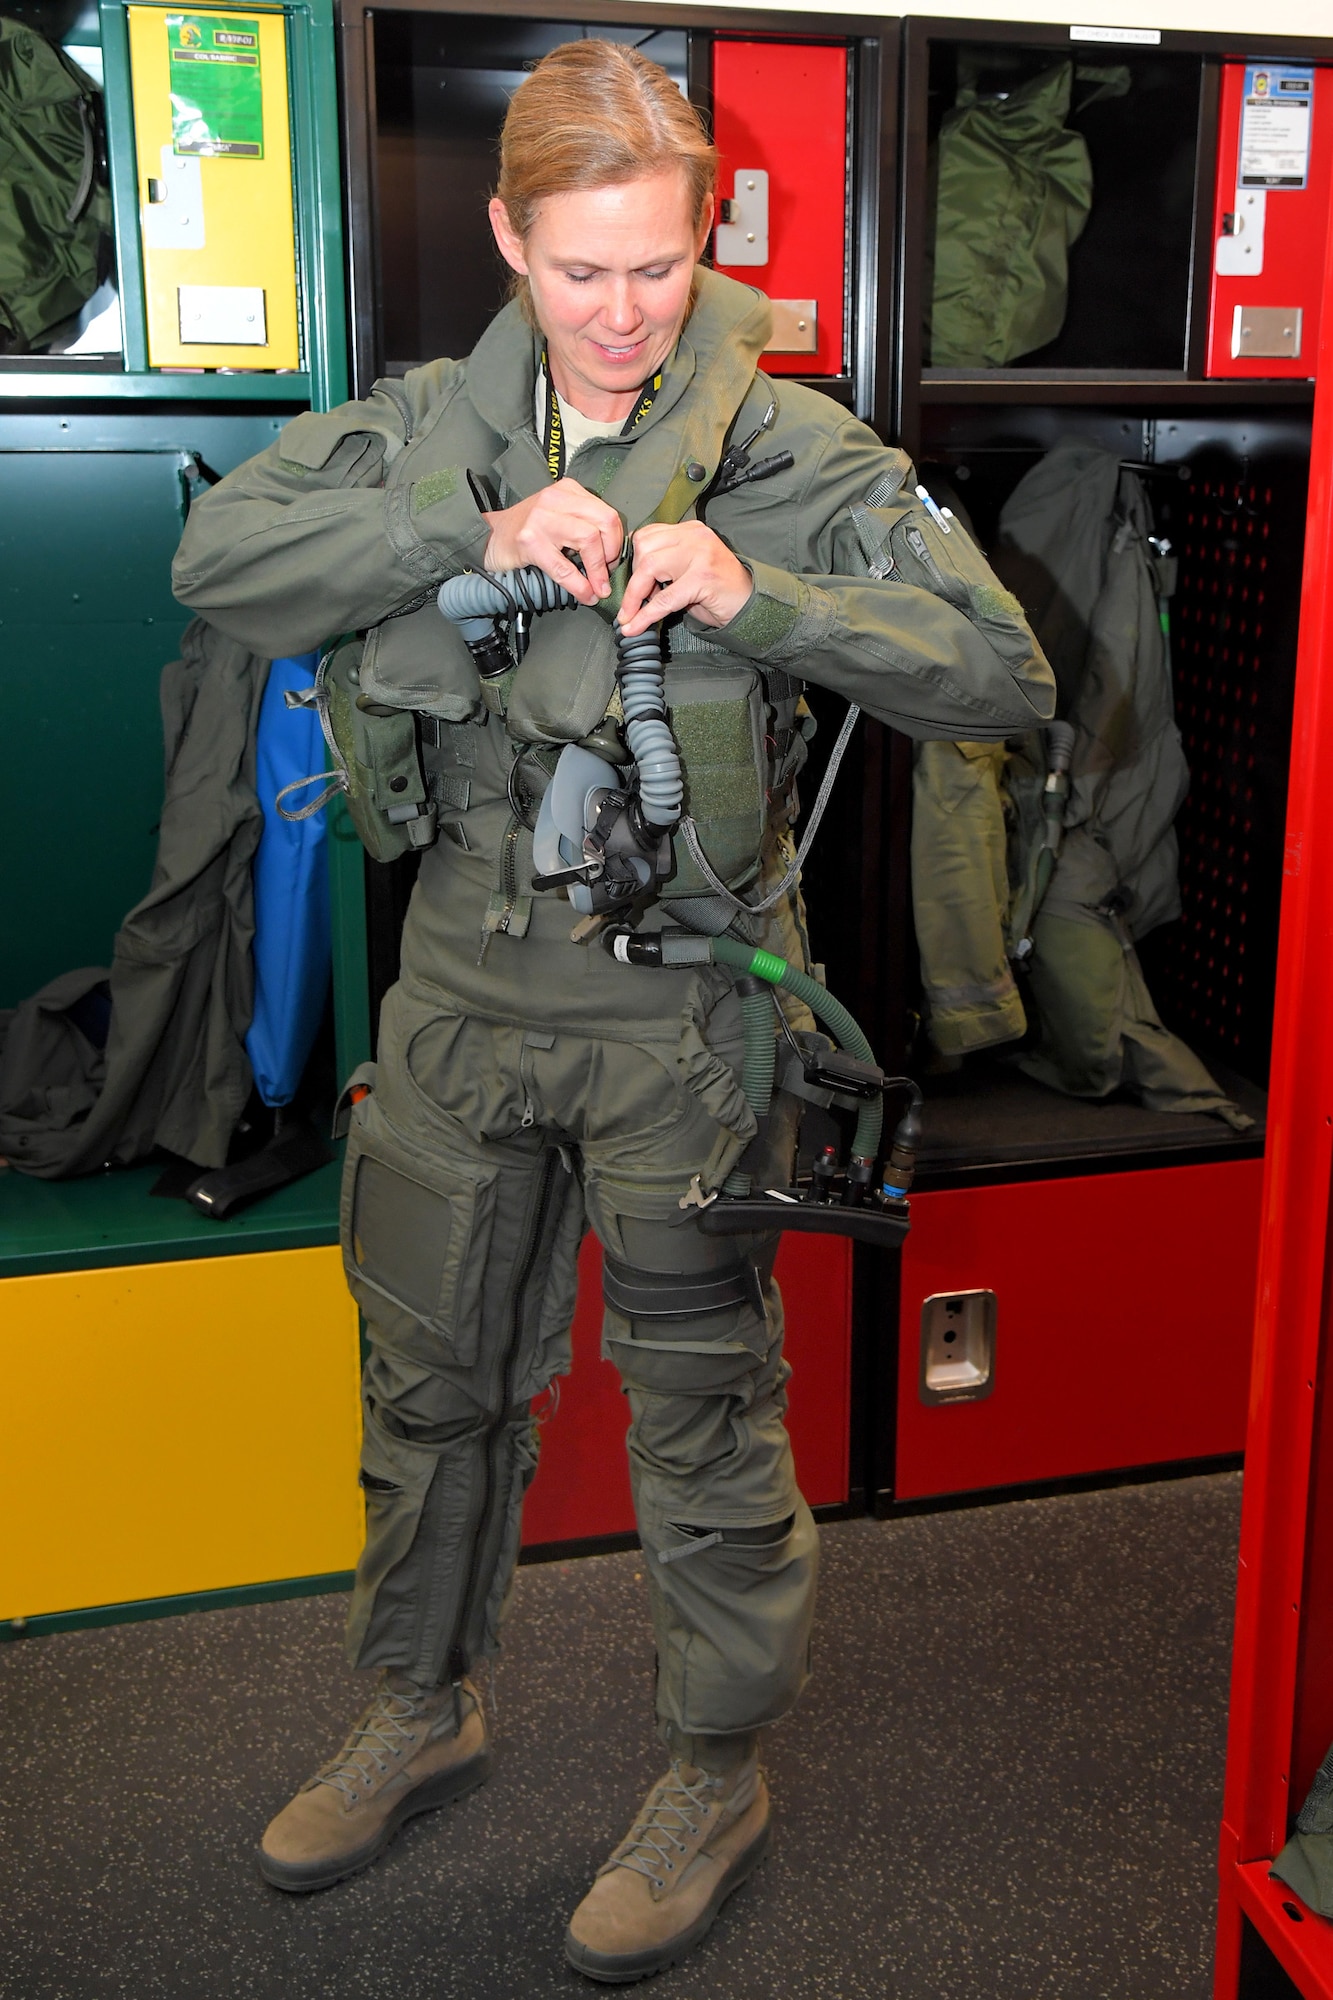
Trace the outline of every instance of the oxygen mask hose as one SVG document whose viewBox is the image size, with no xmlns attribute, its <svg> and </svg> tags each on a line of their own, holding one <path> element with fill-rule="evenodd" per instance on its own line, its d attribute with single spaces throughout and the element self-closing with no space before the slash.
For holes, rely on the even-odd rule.
<svg viewBox="0 0 1333 2000">
<path fill-rule="evenodd" d="M 440 588 L 437 600 L 441 614 L 457 625 L 483 679 L 494 679 L 513 668 L 515 662 L 495 621 L 571 607 L 578 601 L 537 567 L 531 566 L 507 572 L 465 572 L 447 580 Z"/>
<path fill-rule="evenodd" d="M 628 748 L 638 770 L 638 806 L 643 819 L 656 835 L 674 832 L 680 821 L 684 794 L 683 773 L 678 749 L 667 717 L 661 630 L 656 624 L 634 638 L 625 638 L 617 620 L 614 629 L 617 657 L 617 674 Z"/>
</svg>

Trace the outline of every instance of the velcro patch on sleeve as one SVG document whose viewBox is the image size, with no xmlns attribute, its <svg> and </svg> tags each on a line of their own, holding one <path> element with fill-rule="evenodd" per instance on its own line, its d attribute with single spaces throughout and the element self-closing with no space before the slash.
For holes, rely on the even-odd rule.
<svg viewBox="0 0 1333 2000">
<path fill-rule="evenodd" d="M 444 467 L 425 475 L 414 483 L 411 490 L 410 511 L 415 516 L 440 501 L 450 497 L 458 491 L 458 473 L 456 468 Z"/>
<path fill-rule="evenodd" d="M 756 590 L 748 603 L 730 624 L 729 632 L 745 646 L 760 652 L 767 651 L 787 638 L 796 624 L 800 614 L 797 607 Z"/>
<path fill-rule="evenodd" d="M 1023 620 L 1025 616 L 1021 603 L 1013 594 L 996 584 L 973 586 L 971 596 L 976 613 L 982 618 L 1005 617 Z"/>
</svg>

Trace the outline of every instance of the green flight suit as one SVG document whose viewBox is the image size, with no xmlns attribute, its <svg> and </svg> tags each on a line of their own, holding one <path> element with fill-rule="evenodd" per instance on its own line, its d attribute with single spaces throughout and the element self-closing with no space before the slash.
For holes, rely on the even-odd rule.
<svg viewBox="0 0 1333 2000">
<path fill-rule="evenodd" d="M 512 305 L 497 317 L 467 362 L 437 361 L 332 414 L 299 417 L 270 450 L 226 478 L 193 510 L 175 570 L 176 592 L 210 621 L 274 654 L 305 650 L 333 631 L 365 633 L 359 685 L 377 703 L 414 708 L 449 725 L 448 825 L 423 858 L 403 936 L 401 980 L 385 1002 L 372 1092 L 354 1110 L 343 1199 L 348 1279 L 370 1322 L 363 1471 L 370 1528 L 349 1618 L 353 1659 L 438 1679 L 494 1652 L 537 1447 L 531 1400 L 568 1362 L 577 1246 L 589 1222 L 603 1242 L 610 1274 L 604 1340 L 629 1396 L 631 1470 L 653 1606 L 662 1733 L 679 1752 L 699 1736 L 740 1741 L 790 1706 L 804 1678 L 818 1548 L 782 1424 L 786 1375 L 770 1243 L 704 1238 L 680 1204 L 694 1177 L 715 1188 L 756 1132 L 740 1087 L 739 1002 L 721 971 L 629 967 L 570 937 L 573 912 L 559 893 L 530 894 L 531 837 L 515 828 L 505 782 L 524 747 L 578 739 L 603 719 L 615 685 L 610 627 L 592 610 L 539 618 L 501 714 L 484 704 L 470 657 L 431 599 L 442 579 L 482 562 L 488 535 L 465 474 L 487 474 L 510 506 L 549 477 L 534 429 L 535 337 Z M 674 625 L 666 690 L 674 714 L 710 675 L 717 727 L 679 728 L 689 796 L 708 791 L 737 706 L 753 718 L 751 758 L 763 755 L 766 673 L 818 680 L 914 734 L 1001 738 L 1048 715 L 1053 683 L 1016 604 L 961 535 L 944 542 L 910 491 L 908 462 L 828 398 L 754 375 L 770 326 L 766 301 L 733 281 L 701 271 L 699 297 L 648 416 L 630 439 L 590 441 L 568 469 L 639 527 L 691 463 L 712 479 L 729 431 L 746 436 L 775 406 L 759 453 L 792 451 L 793 468 L 708 505 L 708 520 L 754 571 L 754 594 L 726 628 Z M 729 879 L 770 878 L 785 849 L 786 796 L 740 840 L 734 771 L 717 797 Z M 752 929 L 773 950 L 804 955 L 795 898 Z M 763 1174 L 787 1172 L 795 1121 L 779 1110 L 758 1146 Z M 670 890 L 699 894 L 682 843 L 667 898 L 645 921 L 670 918 Z"/>
</svg>

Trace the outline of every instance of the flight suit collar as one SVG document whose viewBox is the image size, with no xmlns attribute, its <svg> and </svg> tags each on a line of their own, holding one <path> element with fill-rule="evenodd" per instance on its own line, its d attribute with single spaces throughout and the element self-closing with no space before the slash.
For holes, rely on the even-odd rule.
<svg viewBox="0 0 1333 2000">
<path fill-rule="evenodd" d="M 650 411 L 631 440 L 598 440 L 607 477 L 596 480 L 599 492 L 622 514 L 631 533 L 655 514 L 670 484 L 688 463 L 702 464 L 706 475 L 696 483 L 702 493 L 716 470 L 727 430 L 745 395 L 771 331 L 771 310 L 763 294 L 700 266 L 697 303 L 665 368 L 663 383 Z M 508 440 L 495 462 L 495 468 L 521 500 L 542 489 L 549 476 L 534 428 L 534 394 L 541 342 L 512 300 L 486 330 L 468 362 L 468 391 L 474 407 L 485 422 Z"/>
</svg>

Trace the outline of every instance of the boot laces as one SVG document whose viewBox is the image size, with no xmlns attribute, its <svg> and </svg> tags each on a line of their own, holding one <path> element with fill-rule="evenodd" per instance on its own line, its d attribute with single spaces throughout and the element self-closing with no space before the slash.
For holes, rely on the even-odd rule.
<svg viewBox="0 0 1333 2000">
<path fill-rule="evenodd" d="M 656 1788 L 645 1809 L 610 1865 L 628 1868 L 644 1875 L 660 1893 L 666 1889 L 665 1875 L 675 1872 L 677 1859 L 689 1853 L 689 1843 L 699 1840 L 702 1822 L 713 1814 L 720 1781 L 704 1774 L 692 1785 L 685 1780 L 678 1762 L 673 1762 L 669 1776 Z"/>
<path fill-rule="evenodd" d="M 355 1804 L 361 1792 L 373 1786 L 376 1772 L 383 1777 L 393 1760 L 402 1755 L 415 1742 L 411 1725 L 418 1721 L 427 1691 L 411 1696 L 399 1694 L 386 1683 L 381 1686 L 364 1715 L 358 1720 L 338 1757 L 316 1775 L 315 1783 L 328 1785 L 346 1795 Z"/>
</svg>

